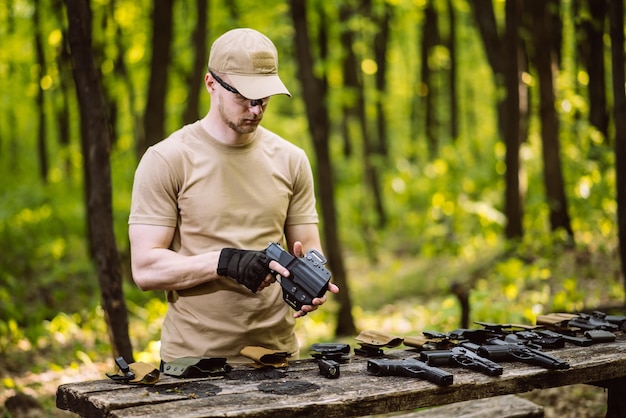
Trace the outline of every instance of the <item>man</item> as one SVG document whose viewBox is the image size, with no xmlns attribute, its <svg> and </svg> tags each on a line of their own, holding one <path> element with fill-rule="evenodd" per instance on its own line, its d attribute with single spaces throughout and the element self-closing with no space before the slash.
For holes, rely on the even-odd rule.
<svg viewBox="0 0 626 418">
<path fill-rule="evenodd" d="M 204 118 L 179 130 L 147 150 L 136 171 L 129 224 L 133 279 L 142 290 L 165 289 L 169 305 L 162 329 L 161 344 L 161 361 L 168 362 L 183 357 L 225 357 L 231 362 L 251 361 L 239 354 L 245 346 L 257 346 L 297 354 L 299 348 L 294 332 L 295 318 L 312 311 L 325 302 L 326 297 L 318 298 L 295 313 L 282 299 L 282 288 L 276 284 L 270 270 L 288 276 L 286 268 L 275 261 L 269 261 L 263 251 L 271 241 L 281 243 L 296 256 L 321 247 L 311 168 L 304 151 L 259 125 L 272 95 L 291 95 L 278 75 L 277 51 L 272 42 L 259 32 L 249 29 L 234 29 L 217 38 L 211 48 L 205 85 L 211 97 L 211 107 Z M 338 287 L 330 283 L 329 292 L 338 293 Z"/>
</svg>

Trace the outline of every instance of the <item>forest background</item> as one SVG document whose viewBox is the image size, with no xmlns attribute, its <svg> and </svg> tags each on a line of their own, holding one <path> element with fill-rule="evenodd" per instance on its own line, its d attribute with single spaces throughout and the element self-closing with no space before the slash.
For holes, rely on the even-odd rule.
<svg viewBox="0 0 626 418">
<path fill-rule="evenodd" d="M 537 315 L 554 311 L 623 310 L 625 295 L 620 249 L 620 179 L 624 174 L 624 9 L 622 0 L 401 0 L 305 1 L 145 0 L 10 0 L 0 4 L 0 199 L 0 398 L 22 390 L 37 392 L 39 383 L 24 384 L 20 377 L 52 371 L 67 375 L 100 362 L 111 368 L 113 355 L 122 354 L 157 364 L 160 324 L 167 305 L 161 292 L 140 292 L 130 278 L 127 223 L 134 168 L 146 147 L 206 113 L 209 99 L 202 82 L 211 41 L 233 27 L 252 27 L 270 36 L 279 50 L 281 76 L 294 96 L 273 98 L 262 124 L 307 150 L 314 166 L 325 251 L 341 292 L 317 312 L 298 321 L 298 335 L 304 352 L 313 341 L 350 340 L 362 329 L 376 329 L 405 336 L 432 330 L 447 331 L 479 321 L 533 323 Z"/>
</svg>

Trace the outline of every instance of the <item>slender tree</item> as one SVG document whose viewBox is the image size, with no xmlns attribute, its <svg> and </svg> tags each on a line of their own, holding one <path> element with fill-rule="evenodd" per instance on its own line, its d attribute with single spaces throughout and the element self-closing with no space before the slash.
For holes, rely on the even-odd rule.
<svg viewBox="0 0 626 418">
<path fill-rule="evenodd" d="M 503 70 L 506 95 L 503 111 L 506 123 L 503 132 L 506 145 L 506 153 L 505 157 L 506 169 L 505 212 L 507 216 L 507 223 L 505 227 L 505 235 L 509 238 L 523 237 L 523 211 L 522 194 L 520 190 L 520 145 L 522 138 L 520 128 L 520 80 L 519 49 L 518 45 L 521 9 L 522 5 L 520 0 L 507 0 L 505 8 L 506 15 L 505 20 L 504 48 L 503 53 L 507 54 Z"/>
<path fill-rule="evenodd" d="M 64 13 L 63 0 L 52 0 L 53 15 L 58 25 L 62 27 L 61 32 L 62 38 L 58 45 L 55 56 L 59 82 L 58 90 L 55 95 L 54 110 L 57 126 L 58 140 L 59 144 L 65 151 L 63 155 L 63 163 L 67 177 L 70 178 L 72 171 L 72 165 L 70 155 L 68 151 L 71 140 L 71 128 L 70 96 L 74 95 L 72 82 L 71 61 L 68 42 L 67 29 L 62 23 L 64 19 Z"/>
<path fill-rule="evenodd" d="M 47 70 L 46 58 L 45 57 L 41 30 L 42 26 L 41 17 L 41 11 L 43 8 L 40 0 L 36 0 L 33 15 L 35 31 L 34 32 L 34 41 L 37 63 L 39 70 L 37 76 L 38 92 L 36 98 L 38 117 L 38 151 L 40 175 L 41 180 L 46 183 L 48 179 L 48 172 L 49 168 L 48 153 L 47 134 L 48 130 L 46 125 L 45 108 L 45 103 L 44 90 L 41 84 L 43 78 L 46 74 Z"/>
<path fill-rule="evenodd" d="M 544 183 L 546 188 L 546 198 L 549 209 L 550 224 L 553 231 L 564 229 L 572 239 L 574 236 L 569 215 L 560 154 L 559 125 L 559 120 L 556 108 L 555 80 L 558 64 L 553 48 L 547 48 L 546 45 L 553 45 L 554 41 L 552 29 L 552 13 L 545 0 L 528 0 L 526 4 L 535 27 L 532 33 L 533 45 L 533 57 L 539 80 L 539 102 L 540 112 Z"/>
<path fill-rule="evenodd" d="M 447 0 L 447 5 L 449 25 L 449 33 L 447 43 L 450 59 L 450 69 L 448 77 L 449 89 L 450 126 L 450 134 L 453 142 L 456 140 L 459 134 L 458 98 L 457 77 L 457 37 L 456 32 L 457 28 L 456 13 L 453 0 Z"/>
<path fill-rule="evenodd" d="M 321 201 L 325 250 L 333 276 L 333 281 L 340 287 L 341 291 L 337 297 L 340 305 L 336 334 L 343 336 L 354 335 L 356 330 L 352 314 L 352 306 L 339 238 L 337 234 L 337 220 L 333 178 L 330 160 L 328 138 L 330 127 L 330 121 L 325 105 L 325 92 L 323 88 L 323 82 L 313 73 L 313 59 L 308 32 L 308 26 L 306 6 L 306 0 L 290 0 L 290 10 L 295 30 L 295 51 L 297 51 L 298 73 L 306 107 L 306 113 L 310 132 L 317 158 L 316 170 L 318 183 L 318 188 L 321 192 Z"/>
<path fill-rule="evenodd" d="M 616 183 L 619 248 L 619 253 L 622 269 L 622 275 L 625 281 L 623 285 L 626 289 L 626 117 L 626 97 L 625 88 L 626 82 L 624 65 L 626 61 L 624 31 L 624 5 L 623 0 L 609 1 L 609 21 L 611 41 L 612 83 L 612 88 L 614 99 L 613 113 L 615 128 L 616 175 L 617 179 Z"/>
<path fill-rule="evenodd" d="M 615 137 L 617 205 L 619 252 L 624 288 L 626 288 L 626 117 L 626 94 L 625 90 L 626 80 L 624 67 L 626 62 L 624 31 L 625 22 L 624 17 L 625 12 L 623 0 L 610 0 L 609 5 L 609 29 L 611 40 L 612 86 L 614 98 L 613 112 L 615 128 Z M 610 390 L 607 398 L 608 412 L 605 418 L 618 418 L 624 412 L 624 387 L 618 384 L 614 390 Z"/>
<path fill-rule="evenodd" d="M 171 44 L 173 29 L 173 0 L 159 0 L 154 2 L 152 17 L 153 24 L 150 69 L 150 76 L 148 88 L 148 96 L 143 119 L 143 134 L 141 138 L 144 142 L 138 143 L 137 150 L 139 156 L 143 155 L 147 147 L 163 139 L 165 135 L 165 110 L 169 68 L 171 53 Z"/>
<path fill-rule="evenodd" d="M 382 10 L 373 14 L 372 18 L 378 29 L 374 37 L 374 54 L 377 65 L 377 71 L 375 75 L 376 96 L 377 138 L 377 152 L 381 155 L 387 156 L 389 152 L 387 119 L 384 105 L 388 102 L 387 87 L 387 78 L 388 74 L 387 55 L 389 47 L 393 14 L 393 8 L 387 1 L 383 1 L 381 6 Z"/>
<path fill-rule="evenodd" d="M 207 27 L 209 3 L 208 0 L 196 0 L 197 21 L 193 33 L 192 39 L 193 41 L 191 46 L 194 52 L 193 66 L 187 78 L 187 84 L 188 98 L 183 116 L 183 123 L 187 124 L 197 121 L 200 115 L 199 102 L 200 104 L 200 94 L 204 87 L 203 76 L 206 71 L 206 63 L 208 55 L 207 50 Z"/>
<path fill-rule="evenodd" d="M 79 105 L 84 165 L 85 190 L 90 250 L 96 266 L 101 293 L 101 299 L 114 356 L 123 356 L 128 362 L 133 361 L 132 347 L 128 332 L 128 319 L 122 284 L 121 264 L 115 238 L 113 224 L 110 155 L 112 139 L 106 104 L 99 74 L 94 62 L 92 46 L 91 17 L 88 0 L 65 0 L 68 23 L 68 34 L 74 77 Z"/>
<path fill-rule="evenodd" d="M 437 92 L 433 71 L 431 67 L 431 54 L 436 46 L 441 42 L 439 31 L 438 18 L 437 12 L 434 5 L 433 0 L 428 0 L 424 12 L 424 16 L 422 29 L 421 52 L 420 75 L 420 91 L 423 98 L 423 106 L 425 113 L 424 125 L 430 158 L 435 158 L 438 152 L 439 146 L 438 124 L 436 112 L 437 106 L 436 98 Z"/>
<path fill-rule="evenodd" d="M 367 199 L 373 206 L 376 216 L 376 227 L 383 228 L 387 220 L 380 182 L 380 177 L 375 162 L 377 148 L 374 144 L 373 133 L 369 126 L 366 107 L 367 101 L 363 75 L 360 64 L 362 58 L 355 53 L 355 45 L 357 34 L 351 29 L 350 20 L 358 17 L 360 11 L 363 18 L 369 17 L 370 10 L 365 4 L 361 3 L 361 8 L 353 8 L 350 4 L 345 4 L 340 7 L 340 17 L 343 29 L 341 36 L 341 43 L 344 47 L 344 58 L 342 65 L 345 86 L 351 94 L 349 102 L 344 103 L 344 124 L 348 125 L 351 119 L 355 120 L 359 128 L 362 145 L 363 177 L 366 183 Z M 362 232 L 366 238 L 368 251 L 371 251 L 370 258 L 374 260 L 377 258 L 374 252 L 375 248 L 372 244 L 372 222 L 366 216 L 362 221 Z M 348 134 L 350 129 L 344 128 L 344 132 Z"/>
<path fill-rule="evenodd" d="M 608 134 L 609 113 L 607 100 L 606 72 L 604 39 L 608 4 L 607 0 L 575 0 L 573 4 L 577 27 L 576 31 L 578 51 L 577 57 L 581 62 L 583 68 L 588 74 L 589 81 L 587 86 L 589 101 L 589 121 L 594 126 L 607 138 Z"/>
<path fill-rule="evenodd" d="M 498 90 L 501 86 L 506 93 L 505 100 L 499 100 L 497 104 L 497 112 L 498 116 L 497 125 L 507 147 L 505 161 L 507 165 L 505 199 L 504 205 L 507 222 L 505 229 L 505 236 L 510 239 L 521 238 L 523 234 L 523 192 L 520 185 L 519 147 L 526 137 L 523 100 L 521 93 L 527 92 L 526 88 L 520 81 L 519 74 L 522 69 L 519 58 L 523 50 L 519 41 L 515 41 L 519 17 L 513 16 L 519 12 L 519 4 L 509 4 L 509 0 L 505 9 L 507 15 L 505 19 L 506 23 L 505 36 L 500 36 L 495 16 L 492 0 L 476 0 L 470 3 L 474 17 L 478 27 L 488 60 L 494 74 Z M 512 119 L 511 123 L 507 123 L 507 118 Z"/>
</svg>

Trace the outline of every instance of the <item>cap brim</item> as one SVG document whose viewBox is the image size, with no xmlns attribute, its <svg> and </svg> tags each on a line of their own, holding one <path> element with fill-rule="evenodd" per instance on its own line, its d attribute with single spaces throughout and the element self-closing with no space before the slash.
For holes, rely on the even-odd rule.
<svg viewBox="0 0 626 418">
<path fill-rule="evenodd" d="M 239 91 L 242 96 L 252 100 L 259 99 L 275 95 L 283 94 L 291 97 L 290 93 L 278 76 L 274 74 L 248 76 L 250 75 L 244 75 L 228 74 L 229 80 L 234 87 Z"/>
</svg>

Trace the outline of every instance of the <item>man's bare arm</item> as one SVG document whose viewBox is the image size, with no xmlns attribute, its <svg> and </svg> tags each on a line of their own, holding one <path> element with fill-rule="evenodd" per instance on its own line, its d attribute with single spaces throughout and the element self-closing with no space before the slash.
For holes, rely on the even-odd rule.
<svg viewBox="0 0 626 418">
<path fill-rule="evenodd" d="M 133 224 L 128 227 L 131 249 L 131 266 L 134 280 L 141 290 L 177 290 L 190 288 L 221 277 L 216 273 L 221 251 L 213 251 L 191 256 L 182 255 L 169 249 L 174 233 L 174 228 L 168 227 L 138 224 Z M 271 261 L 269 267 L 273 270 L 285 275 L 289 274 L 284 267 L 275 261 Z M 274 281 L 270 274 L 260 284 L 257 291 L 261 291 Z"/>
<path fill-rule="evenodd" d="M 185 256 L 169 249 L 174 233 L 174 228 L 170 227 L 138 224 L 131 224 L 129 228 L 129 233 L 131 253 L 131 264 L 134 282 L 143 290 L 176 290 L 189 288 L 220 277 L 216 272 L 220 251 L 213 251 L 192 256 Z"/>
</svg>

